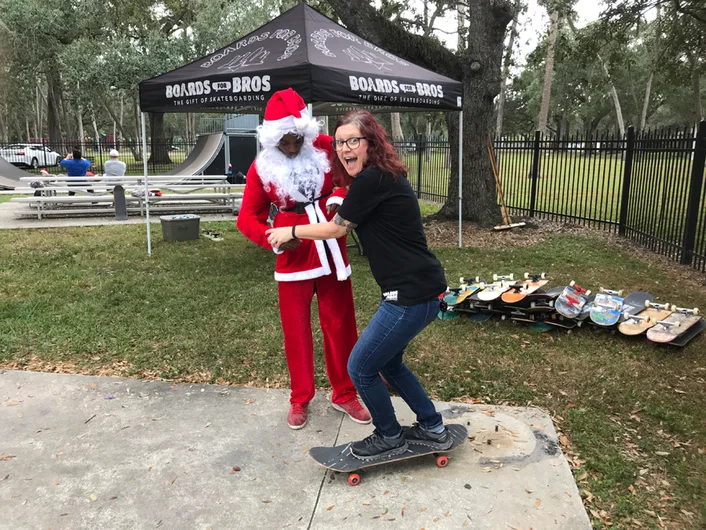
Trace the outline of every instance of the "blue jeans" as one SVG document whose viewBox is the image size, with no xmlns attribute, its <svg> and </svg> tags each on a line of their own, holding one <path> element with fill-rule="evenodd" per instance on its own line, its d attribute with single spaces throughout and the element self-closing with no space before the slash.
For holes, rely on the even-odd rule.
<svg viewBox="0 0 706 530">
<path fill-rule="evenodd" d="M 351 352 L 348 362 L 348 372 L 360 396 L 371 414 L 373 423 L 380 434 L 390 437 L 397 436 L 401 431 L 388 390 L 381 378 L 380 373 L 416 414 L 418 422 L 424 427 L 433 428 L 443 423 L 442 417 L 438 412 L 415 376 L 401 360 L 408 343 L 438 316 L 440 301 L 436 299 L 431 301 L 411 306 L 399 306 L 383 301 Z"/>
</svg>

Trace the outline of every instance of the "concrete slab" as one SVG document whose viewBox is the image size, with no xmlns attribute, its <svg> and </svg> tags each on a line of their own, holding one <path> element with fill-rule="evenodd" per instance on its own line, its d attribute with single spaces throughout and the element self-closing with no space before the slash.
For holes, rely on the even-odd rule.
<svg viewBox="0 0 706 530">
<path fill-rule="evenodd" d="M 449 421 L 468 423 L 473 440 L 451 453 L 448 468 L 438 469 L 431 457 L 375 467 L 362 473 L 363 483 L 355 488 L 347 484 L 345 475 L 332 476 L 307 456 L 309 446 L 330 445 L 367 436 L 372 428 L 355 424 L 328 406 L 329 396 L 320 392 L 311 404 L 309 424 L 301 431 L 291 431 L 286 424 L 288 391 L 206 385 L 190 385 L 88 376 L 7 371 L 0 373 L 0 526 L 1 530 L 103 528 L 117 529 L 350 528 L 384 524 L 402 528 L 523 528 L 589 529 L 590 525 L 567 463 L 556 444 L 556 434 L 545 411 L 438 403 Z M 394 401 L 401 418 L 409 425 L 414 417 L 399 399 Z"/>
<path fill-rule="evenodd" d="M 77 226 L 126 225 L 145 224 L 145 218 L 138 215 L 131 215 L 126 221 L 117 221 L 115 216 L 97 217 L 52 217 L 40 220 L 36 218 L 17 218 L 18 210 L 27 211 L 27 204 L 7 202 L 0 204 L 0 229 L 17 229 L 50 228 Z M 212 214 L 205 214 L 199 213 L 202 222 L 215 221 L 231 221 L 235 222 L 236 216 L 228 213 Z M 160 224 L 159 214 L 152 214 L 150 220 L 152 224 Z"/>
<path fill-rule="evenodd" d="M 357 529 L 377 521 L 394 521 L 406 528 L 421 528 L 524 529 L 591 529 L 590 524 L 568 465 L 557 443 L 557 436 L 549 416 L 545 411 L 533 408 L 481 406 L 465 406 L 448 403 L 437 403 L 437 410 L 441 410 L 446 422 L 466 425 L 469 430 L 469 442 L 450 453 L 448 468 L 438 468 L 432 456 L 372 467 L 361 471 L 361 484 L 354 488 L 347 485 L 347 474 L 328 473 L 313 520 L 322 528 Z M 343 422 L 338 444 L 361 438 L 369 434 L 369 429 L 351 422 Z M 394 400 L 400 423 L 411 424 L 415 419 L 414 415 L 402 400 Z"/>
</svg>

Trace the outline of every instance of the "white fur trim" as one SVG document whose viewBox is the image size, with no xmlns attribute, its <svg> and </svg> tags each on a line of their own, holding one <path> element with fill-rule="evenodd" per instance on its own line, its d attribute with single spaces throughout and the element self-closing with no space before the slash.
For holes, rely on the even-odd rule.
<svg viewBox="0 0 706 530">
<path fill-rule="evenodd" d="M 318 278 L 331 273 L 330 270 L 327 274 L 322 266 L 318 268 L 305 271 L 303 271 L 288 273 L 275 272 L 274 277 L 276 281 L 286 282 L 299 281 Z M 352 271 L 349 264 L 346 268 L 346 277 L 342 278 L 341 275 L 337 273 L 337 278 L 339 281 L 343 281 L 351 275 Z"/>
<path fill-rule="evenodd" d="M 263 147 L 276 147 L 279 142 L 284 135 L 290 133 L 304 136 L 306 140 L 312 142 L 318 135 L 323 124 L 310 116 L 305 109 L 301 111 L 301 118 L 295 118 L 291 115 L 277 120 L 266 120 L 257 128 L 258 138 Z"/>
<path fill-rule="evenodd" d="M 330 268 L 327 273 L 323 267 L 318 268 L 305 271 L 301 271 L 288 273 L 275 272 L 274 275 L 275 280 L 285 282 L 299 281 L 317 278 L 331 273 Z"/>
<path fill-rule="evenodd" d="M 315 247 L 316 247 L 320 262 L 326 274 L 330 274 L 331 270 L 328 261 L 324 245 L 324 241 L 318 240 L 314 240 Z M 305 208 L 309 221 L 311 225 L 317 224 L 320 222 L 317 216 L 316 211 L 313 204 L 307 204 Z M 322 214 L 322 219 L 326 219 L 325 218 Z"/>
<path fill-rule="evenodd" d="M 326 206 L 331 206 L 329 205 L 335 204 L 342 205 L 344 200 L 342 197 L 336 196 L 331 196 L 326 202 Z"/>
<path fill-rule="evenodd" d="M 329 248 L 336 268 L 337 278 L 340 281 L 347 279 L 351 272 L 346 273 L 346 266 L 344 263 L 343 258 L 337 239 L 333 238 L 325 240 L 325 241 Z M 315 205 L 317 214 L 321 216 L 321 218 L 325 219 L 324 215 L 319 206 L 318 201 Z"/>
<path fill-rule="evenodd" d="M 305 142 L 297 157 L 289 158 L 276 147 L 263 148 L 256 158 L 256 167 L 258 175 L 265 191 L 270 192 L 273 186 L 278 199 L 278 207 L 285 208 L 289 199 L 299 202 L 308 202 L 313 198 L 319 196 L 325 180 L 325 174 L 331 168 L 327 152 L 315 148 L 313 142 Z M 304 188 L 308 196 L 301 193 L 300 187 Z"/>
<path fill-rule="evenodd" d="M 275 247 L 272 247 L 272 248 L 274 252 L 274 253 L 278 255 L 283 253 L 285 251 L 280 250 Z"/>
</svg>

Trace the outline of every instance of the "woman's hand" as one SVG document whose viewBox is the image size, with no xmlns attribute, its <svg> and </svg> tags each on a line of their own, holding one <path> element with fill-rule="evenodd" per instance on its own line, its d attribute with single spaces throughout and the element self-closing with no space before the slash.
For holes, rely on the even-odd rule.
<svg viewBox="0 0 706 530">
<path fill-rule="evenodd" d="M 338 210 L 340 206 L 340 205 L 336 203 L 332 203 L 327 206 L 327 212 L 329 213 L 333 213 L 335 214 Z"/>
<path fill-rule="evenodd" d="M 281 245 L 290 241 L 293 239 L 292 234 L 292 227 L 281 227 L 267 230 L 266 234 L 268 237 L 268 242 L 275 248 L 279 249 Z"/>
</svg>

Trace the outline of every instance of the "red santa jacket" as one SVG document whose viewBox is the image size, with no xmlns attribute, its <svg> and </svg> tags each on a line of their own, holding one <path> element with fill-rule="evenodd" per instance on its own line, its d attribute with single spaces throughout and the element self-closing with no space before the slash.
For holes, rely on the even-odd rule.
<svg viewBox="0 0 706 530">
<path fill-rule="evenodd" d="M 298 248 L 281 252 L 276 251 L 268 242 L 266 232 L 270 227 L 267 223 L 271 205 L 275 204 L 280 209 L 274 220 L 274 227 L 313 224 L 330 221 L 334 215 L 327 212 L 326 206 L 333 203 L 341 204 L 346 193 L 346 189 L 340 188 L 334 191 L 334 185 L 330 172 L 325 173 L 322 186 L 316 195 L 319 199 L 306 205 L 304 213 L 299 213 L 286 210 L 295 206 L 297 202 L 290 197 L 285 198 L 287 205 L 282 207 L 274 185 L 264 187 L 257 170 L 257 160 L 255 160 L 248 171 L 242 204 L 236 223 L 237 228 L 250 240 L 262 247 L 277 252 L 276 266 L 274 276 L 277 281 L 297 281 L 321 277 L 332 273 L 327 254 L 327 249 L 333 259 L 337 277 L 340 281 L 347 279 L 351 273 L 346 247 L 346 236 L 324 241 L 302 240 Z M 331 143 L 332 137 L 320 134 L 314 141 L 314 147 L 327 151 L 330 160 L 333 155 Z"/>
</svg>

